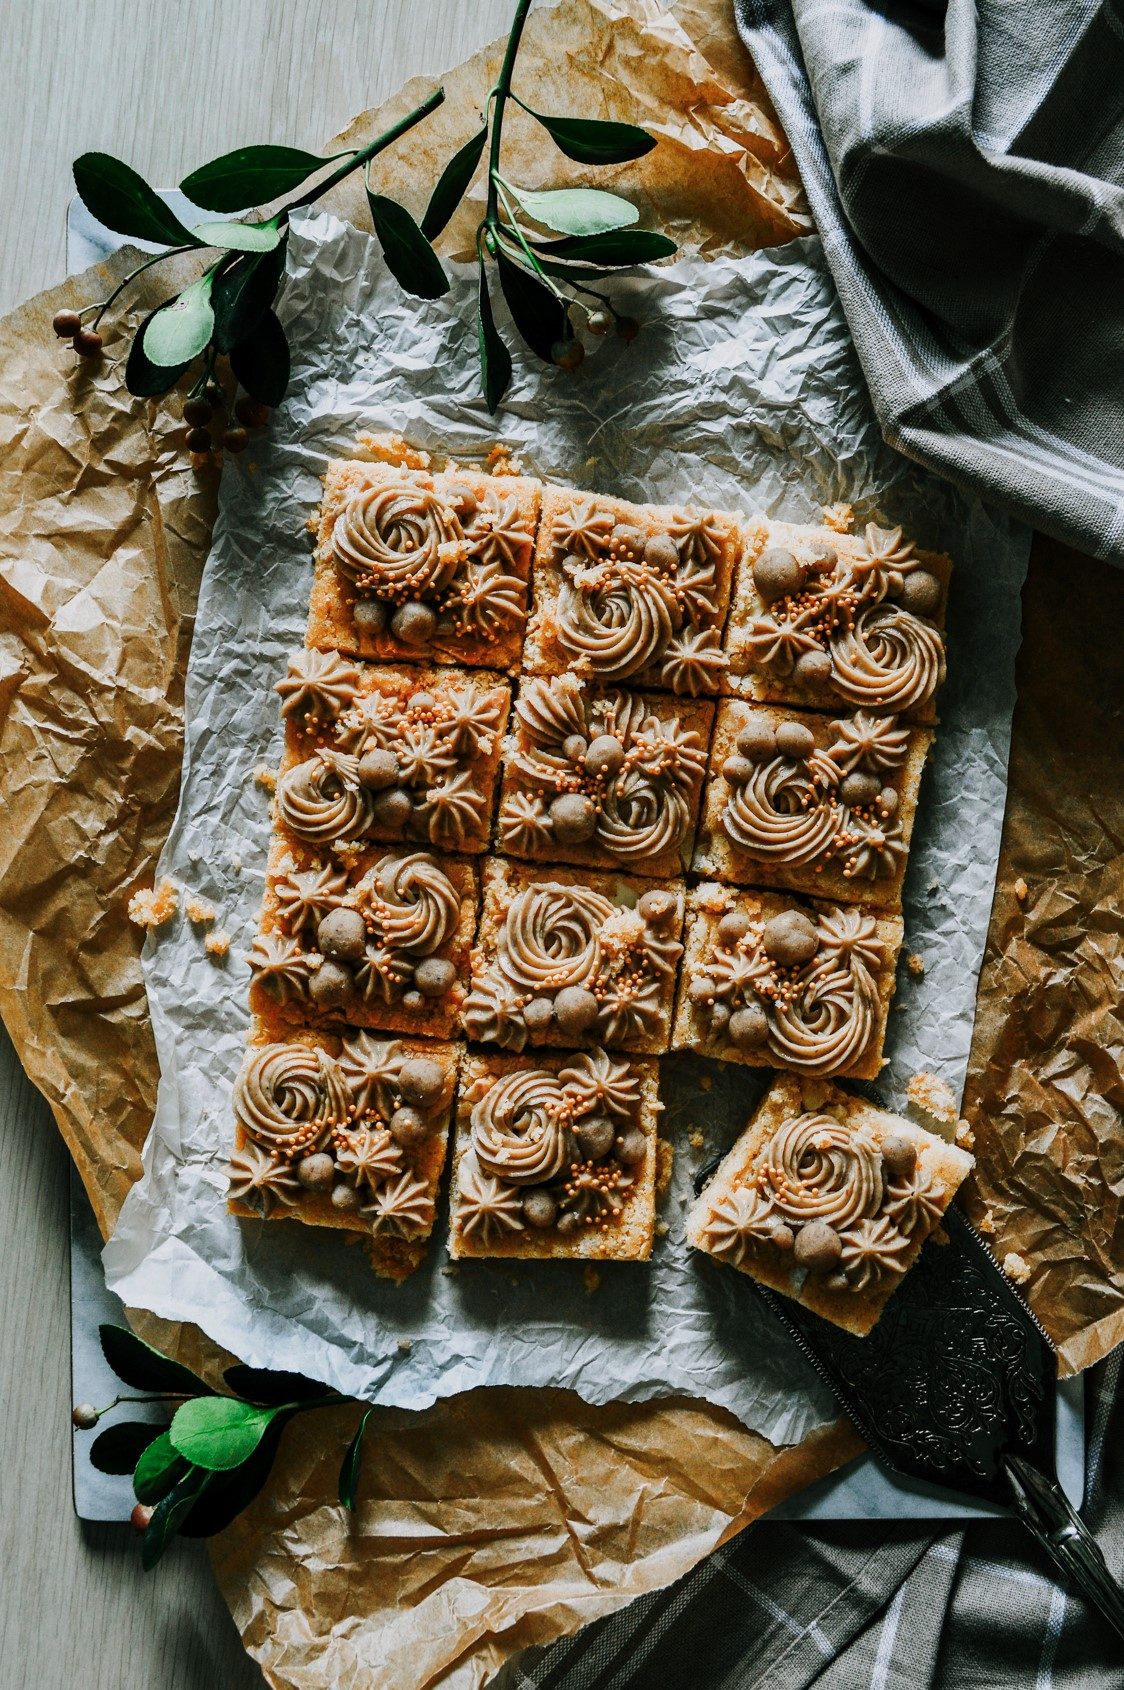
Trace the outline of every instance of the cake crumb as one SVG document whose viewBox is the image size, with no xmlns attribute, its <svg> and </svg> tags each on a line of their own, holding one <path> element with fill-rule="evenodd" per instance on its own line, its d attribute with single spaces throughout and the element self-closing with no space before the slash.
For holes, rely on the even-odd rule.
<svg viewBox="0 0 1124 1690">
<path fill-rule="evenodd" d="M 442 1267 L 440 1271 L 444 1276 L 451 1277 L 455 1277 L 459 1275 L 460 1267 L 458 1263 L 454 1262 L 450 1262 Z"/>
<path fill-rule="evenodd" d="M 407 1337 L 400 1337 L 397 1341 L 397 1347 L 400 1353 L 404 1354 L 408 1354 L 412 1352 L 413 1345 L 412 1340 Z"/>
<path fill-rule="evenodd" d="M 969 1122 L 965 1119 L 961 1118 L 957 1123 L 955 1134 L 955 1142 L 958 1146 L 967 1150 L 973 1150 L 975 1143 L 975 1134 Z"/>
<path fill-rule="evenodd" d="M 913 1109 L 941 1125 L 948 1126 L 957 1121 L 959 1113 L 954 1094 L 945 1082 L 933 1074 L 923 1071 L 913 1076 L 907 1085 L 906 1093 L 909 1104 Z"/>
<path fill-rule="evenodd" d="M 277 782 L 276 770 L 264 764 L 255 768 L 253 777 L 256 783 L 265 790 L 271 793 L 275 791 Z"/>
<path fill-rule="evenodd" d="M 521 461 L 514 456 L 510 448 L 497 443 L 488 452 L 485 462 L 488 473 L 494 476 L 520 476 L 524 473 Z"/>
<path fill-rule="evenodd" d="M 178 894 L 174 883 L 167 877 L 151 888 L 141 889 L 134 893 L 128 903 L 128 918 L 137 925 L 149 929 L 155 929 L 163 925 L 174 916 L 178 907 Z"/>
<path fill-rule="evenodd" d="M 692 1148 L 696 1150 L 702 1150 L 705 1143 L 705 1136 L 701 1129 L 695 1128 L 689 1134 L 689 1142 Z"/>
<path fill-rule="evenodd" d="M 1024 878 L 1020 877 L 1015 881 L 1013 890 L 1015 897 L 1019 903 L 1023 903 L 1027 900 L 1029 892 L 1028 884 Z"/>
<path fill-rule="evenodd" d="M 209 955 L 216 958 L 224 958 L 229 954 L 231 940 L 225 932 L 220 931 L 209 934 L 204 941 L 204 948 Z"/>
<path fill-rule="evenodd" d="M 230 860 L 231 867 L 236 874 L 242 873 L 243 864 L 242 859 L 240 854 L 235 853 L 231 855 Z"/>
<path fill-rule="evenodd" d="M 850 533 L 854 526 L 854 513 L 850 504 L 843 502 L 839 502 L 823 509 L 823 525 L 832 531 L 843 534 Z"/>
<path fill-rule="evenodd" d="M 996 1229 L 994 1217 L 992 1212 L 989 1208 L 984 1211 L 982 1216 L 976 1224 L 978 1231 L 982 1234 L 989 1235 L 994 1235 Z"/>
<path fill-rule="evenodd" d="M 586 1265 L 583 1271 L 583 1283 L 587 1295 L 591 1295 L 599 1288 L 601 1281 L 601 1273 L 591 1265 Z"/>
<path fill-rule="evenodd" d="M 710 1075 L 705 1074 L 700 1077 L 699 1084 L 699 1089 L 704 1093 L 709 1091 L 713 1083 Z"/>
<path fill-rule="evenodd" d="M 655 1226 L 655 1232 L 658 1237 L 666 1237 L 670 1229 L 669 1224 L 666 1220 L 659 1220 Z"/>
<path fill-rule="evenodd" d="M 201 898 L 193 897 L 185 904 L 185 913 L 189 921 L 195 925 L 207 925 L 214 922 L 216 918 L 216 912 L 214 907 Z"/>
<path fill-rule="evenodd" d="M 910 974 L 917 978 L 922 977 L 925 973 L 925 959 L 918 953 L 911 953 L 907 958 L 907 968 Z"/>
<path fill-rule="evenodd" d="M 663 1196 L 669 1187 L 673 1171 L 674 1153 L 672 1145 L 664 1139 L 658 1139 L 656 1146 L 656 1159 L 655 1182 L 657 1196 Z"/>
<path fill-rule="evenodd" d="M 1010 1250 L 1003 1258 L 1002 1265 L 1003 1271 L 1014 1284 L 1019 1285 L 1025 1284 L 1031 1276 L 1032 1271 L 1029 1263 L 1018 1253 Z"/>
</svg>

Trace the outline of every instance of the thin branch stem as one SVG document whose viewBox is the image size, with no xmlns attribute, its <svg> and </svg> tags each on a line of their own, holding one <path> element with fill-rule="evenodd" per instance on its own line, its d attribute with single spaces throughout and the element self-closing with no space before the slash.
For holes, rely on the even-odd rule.
<svg viewBox="0 0 1124 1690">
<path fill-rule="evenodd" d="M 506 102 L 511 92 L 511 82 L 519 46 L 532 0 L 519 0 L 515 13 L 496 85 L 492 91 L 494 102 L 490 140 L 488 192 L 485 220 L 490 225 L 495 223 L 497 207 L 497 180 L 499 168 L 504 113 Z"/>
<path fill-rule="evenodd" d="M 357 168 L 364 166 L 375 156 L 402 136 L 439 106 L 445 98 L 443 87 L 438 87 L 421 104 L 363 148 L 355 152 L 320 184 L 287 204 L 276 215 L 278 226 L 286 225 L 292 211 L 316 202 Z"/>
<path fill-rule="evenodd" d="M 518 222 L 517 216 L 508 197 L 505 184 L 498 177 L 499 187 L 499 196 L 509 222 L 497 224 L 497 230 L 502 240 L 509 228 L 513 231 L 533 273 L 538 277 L 560 303 L 565 306 L 568 302 L 566 297 L 547 274 L 543 271 Z"/>
<path fill-rule="evenodd" d="M 198 249 L 192 246 L 181 246 L 170 248 L 149 257 L 124 278 L 107 298 L 97 307 L 92 327 L 96 330 L 104 314 L 122 292 L 142 273 L 149 268 L 173 256 Z"/>
</svg>

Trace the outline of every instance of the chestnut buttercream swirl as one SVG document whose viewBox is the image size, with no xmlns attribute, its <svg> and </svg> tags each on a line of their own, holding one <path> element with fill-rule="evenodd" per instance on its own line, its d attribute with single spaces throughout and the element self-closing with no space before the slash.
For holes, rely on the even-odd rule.
<svg viewBox="0 0 1124 1690">
<path fill-rule="evenodd" d="M 297 940 L 286 935 L 266 931 L 256 937 L 248 957 L 252 977 L 280 1003 L 289 1004 L 305 997 L 313 970 L 313 959 L 302 951 Z"/>
<path fill-rule="evenodd" d="M 733 841 L 763 858 L 802 866 L 830 854 L 841 820 L 840 806 L 831 800 L 838 774 L 825 756 L 815 751 L 805 764 L 780 757 L 754 765 L 745 784 L 735 786 L 723 815 L 724 828 Z"/>
<path fill-rule="evenodd" d="M 367 908 L 371 922 L 389 949 L 425 957 L 436 951 L 456 928 L 459 914 L 459 899 L 449 877 L 433 858 L 420 852 L 404 856 L 384 855 L 357 890 L 358 901 Z"/>
<path fill-rule="evenodd" d="M 460 520 L 449 504 L 430 489 L 406 480 L 372 486 L 353 497 L 336 521 L 332 538 L 333 555 L 340 573 L 361 590 L 403 599 L 438 593 L 451 582 L 467 551 Z"/>
<path fill-rule="evenodd" d="M 323 1051 L 298 1044 L 271 1044 L 250 1049 L 234 1086 L 235 1115 L 252 1139 L 281 1159 L 306 1155 L 318 1148 L 332 1131 L 348 1119 L 351 1100 L 345 1076 L 335 1061 Z"/>
<path fill-rule="evenodd" d="M 801 1223 L 820 1219 L 840 1231 L 862 1217 L 878 1212 L 883 1194 L 880 1152 L 865 1130 L 852 1128 L 827 1115 L 814 1113 L 797 1116 L 784 1123 L 764 1149 L 756 1169 L 759 1187 L 783 1217 Z"/>
<path fill-rule="evenodd" d="M 334 866 L 324 865 L 303 871 L 297 870 L 291 858 L 286 858 L 288 865 L 278 874 L 274 887 L 279 922 L 286 932 L 296 933 L 308 927 L 315 927 L 321 919 L 346 900 L 348 889 L 347 874 Z"/>
<path fill-rule="evenodd" d="M 888 1273 L 902 1273 L 912 1242 L 910 1236 L 901 1230 L 884 1214 L 858 1220 L 842 1234 L 841 1266 L 852 1291 L 861 1292 L 869 1289 Z"/>
<path fill-rule="evenodd" d="M 943 680 L 945 666 L 943 640 L 936 627 L 891 604 L 864 605 L 850 627 L 839 629 L 830 636 L 834 689 L 850 702 L 887 711 L 904 712 L 932 697 Z"/>
<path fill-rule="evenodd" d="M 372 1234 L 376 1237 L 385 1232 L 409 1241 L 429 1233 L 436 1209 L 430 1186 L 407 1170 L 392 1181 L 375 1189 L 371 1202 L 363 1207 L 362 1214 L 370 1222 Z"/>
<path fill-rule="evenodd" d="M 285 771 L 278 780 L 276 799 L 279 820 L 299 837 L 313 843 L 335 843 L 356 840 L 369 831 L 372 822 L 371 793 L 360 783 L 357 757 L 341 752 L 320 749 L 309 759 Z"/>
<path fill-rule="evenodd" d="M 290 1206 L 301 1197 L 301 1188 L 290 1163 L 276 1158 L 251 1139 L 247 1139 L 243 1146 L 232 1153 L 228 1170 L 230 1195 L 234 1200 L 260 1207 L 264 1214 L 270 1213 L 275 1201 Z"/>
<path fill-rule="evenodd" d="M 482 1171 L 513 1185 L 542 1184 L 558 1176 L 568 1159 L 568 1129 L 574 1112 L 559 1078 L 542 1070 L 521 1070 L 502 1077 L 474 1105 L 471 1114 L 472 1143 Z"/>
<path fill-rule="evenodd" d="M 737 1187 L 714 1205 L 703 1229 L 708 1246 L 713 1254 L 740 1266 L 755 1246 L 777 1242 L 778 1229 L 783 1225 L 768 1199 L 753 1187 Z"/>
<path fill-rule="evenodd" d="M 320 719 L 333 720 L 356 700 L 361 691 L 361 678 L 356 666 L 335 652 L 324 652 L 308 649 L 293 654 L 289 659 L 287 676 L 274 687 L 282 699 L 282 716 L 287 717 L 303 714 Z"/>
<path fill-rule="evenodd" d="M 599 933 L 616 909 L 609 899 L 591 889 L 547 883 L 529 888 L 516 896 L 507 914 L 502 931 L 502 962 L 505 971 L 515 984 L 533 992 L 554 991 L 566 986 L 583 985 L 597 974 L 601 960 Z"/>
</svg>

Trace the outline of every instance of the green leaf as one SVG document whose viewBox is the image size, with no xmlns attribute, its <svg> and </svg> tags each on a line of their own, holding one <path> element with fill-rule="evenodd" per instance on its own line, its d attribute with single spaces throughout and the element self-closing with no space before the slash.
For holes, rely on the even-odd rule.
<svg viewBox="0 0 1124 1690">
<path fill-rule="evenodd" d="M 417 297 L 433 300 L 448 291 L 449 283 L 441 264 L 421 229 L 407 210 L 389 197 L 372 193 L 368 187 L 367 195 L 373 226 L 388 268 L 405 291 Z"/>
<path fill-rule="evenodd" d="M 169 1434 L 172 1445 L 187 1460 L 211 1472 L 222 1472 L 239 1466 L 253 1453 L 279 1410 L 275 1407 L 256 1407 L 234 1398 L 216 1396 L 195 1399 L 182 1405 L 173 1419 Z"/>
<path fill-rule="evenodd" d="M 627 267 L 651 262 L 674 255 L 678 251 L 676 243 L 657 231 L 638 228 L 630 228 L 588 236 L 567 236 L 557 240 L 535 243 L 536 255 L 548 255 L 565 260 L 577 260 L 597 266 Z"/>
<path fill-rule="evenodd" d="M 107 154 L 94 152 L 81 155 L 73 164 L 73 175 L 79 196 L 90 212 L 103 224 L 117 233 L 163 245 L 176 246 L 197 244 L 190 232 L 139 174 L 123 162 Z"/>
<path fill-rule="evenodd" d="M 100 1433 L 90 1446 L 89 1457 L 91 1464 L 101 1472 L 122 1476 L 132 1474 L 139 1460 L 148 1447 L 161 1435 L 162 1428 L 157 1424 L 138 1421 L 124 1421 L 110 1426 Z"/>
<path fill-rule="evenodd" d="M 537 112 L 519 100 L 520 105 L 546 129 L 561 151 L 568 157 L 580 163 L 598 165 L 624 162 L 640 158 L 655 148 L 657 140 L 637 125 L 621 122 L 550 116 Z"/>
<path fill-rule="evenodd" d="M 148 1392 L 170 1394 L 211 1395 L 211 1387 L 189 1369 L 165 1356 L 144 1342 L 126 1327 L 106 1323 L 98 1327 L 104 1358 L 118 1378 L 134 1388 Z"/>
<path fill-rule="evenodd" d="M 296 188 L 340 154 L 326 158 L 289 147 L 260 145 L 241 148 L 211 160 L 184 178 L 180 185 L 182 192 L 196 205 L 204 209 L 227 213 L 240 211 L 274 199 Z"/>
<path fill-rule="evenodd" d="M 185 1476 L 156 1506 L 151 1520 L 142 1538 L 141 1555 L 142 1567 L 150 1571 L 162 1557 L 181 1524 L 195 1505 L 199 1497 L 212 1481 L 212 1474 L 197 1468 L 190 1468 Z"/>
<path fill-rule="evenodd" d="M 545 362 L 552 363 L 552 349 L 555 343 L 571 336 L 565 308 L 547 286 L 531 272 L 508 258 L 497 252 L 497 266 L 502 290 L 515 325 L 522 338 L 536 355 Z"/>
<path fill-rule="evenodd" d="M 158 366 L 151 363 L 144 351 L 144 334 L 156 311 L 152 311 L 138 328 L 134 336 L 125 367 L 125 383 L 128 391 L 136 397 L 149 398 L 159 397 L 171 390 L 188 367 L 187 363 L 171 366 Z"/>
<path fill-rule="evenodd" d="M 254 1499 L 262 1489 L 272 1469 L 283 1430 L 292 1414 L 281 1413 L 274 1419 L 253 1455 L 235 1469 L 214 1478 L 211 1484 L 197 1500 L 178 1527 L 183 1537 L 200 1538 L 212 1536 L 225 1529 Z"/>
<path fill-rule="evenodd" d="M 579 188 L 538 191 L 521 188 L 505 182 L 504 186 L 514 197 L 532 219 L 546 227 L 569 235 L 593 235 L 626 227 L 638 222 L 639 212 L 633 204 L 617 195 L 599 189 Z"/>
<path fill-rule="evenodd" d="M 232 221 L 209 222 L 194 226 L 192 233 L 203 245 L 245 252 L 267 252 L 273 250 L 282 240 L 282 230 L 271 220 L 261 224 L 254 224 Z"/>
<path fill-rule="evenodd" d="M 163 1499 L 187 1473 L 189 1465 L 174 1448 L 167 1429 L 154 1439 L 137 1459 L 133 1476 L 133 1487 L 137 1500 L 148 1505 L 154 1505 Z"/>
<path fill-rule="evenodd" d="M 250 335 L 274 300 L 285 268 L 287 232 L 272 252 L 252 254 L 235 261 L 216 276 L 211 298 L 215 317 L 213 340 L 216 349 L 225 355 L 235 345 Z"/>
<path fill-rule="evenodd" d="M 211 301 L 214 273 L 208 272 L 153 314 L 144 331 L 142 344 L 145 355 L 152 364 L 163 366 L 182 366 L 203 351 L 210 341 L 214 325 L 214 313 Z"/>
<path fill-rule="evenodd" d="M 232 348 L 229 356 L 232 370 L 241 384 L 252 397 L 273 408 L 281 403 L 288 384 L 291 364 L 288 344 L 283 328 L 272 309 L 266 309 L 251 332 Z"/>
<path fill-rule="evenodd" d="M 345 1453 L 339 1474 L 338 1491 L 340 1501 L 349 1511 L 354 1509 L 362 1462 L 362 1445 L 367 1426 L 373 1412 L 369 1406 L 362 1415 L 357 1429 Z"/>
<path fill-rule="evenodd" d="M 332 1394 L 332 1387 L 297 1373 L 253 1368 L 238 1362 L 225 1370 L 224 1379 L 234 1393 L 257 1404 L 271 1405 L 313 1400 Z"/>
<path fill-rule="evenodd" d="M 434 241 L 447 225 L 465 193 L 478 166 L 488 134 L 488 125 L 486 121 L 479 131 L 454 154 L 445 167 L 434 189 L 420 225 L 422 232 L 428 241 Z"/>
<path fill-rule="evenodd" d="M 507 347 L 496 327 L 489 293 L 485 262 L 481 256 L 479 267 L 479 301 L 477 327 L 478 335 L 478 349 L 482 384 L 489 413 L 495 413 L 510 382 L 512 374 L 512 361 Z"/>
</svg>

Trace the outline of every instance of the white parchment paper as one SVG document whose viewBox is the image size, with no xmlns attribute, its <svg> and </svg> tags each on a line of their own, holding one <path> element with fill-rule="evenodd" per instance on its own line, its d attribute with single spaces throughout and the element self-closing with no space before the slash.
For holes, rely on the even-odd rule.
<svg viewBox="0 0 1124 1690">
<path fill-rule="evenodd" d="M 605 342 L 575 376 L 521 363 L 499 420 L 489 418 L 477 386 L 472 273 L 457 269 L 449 295 L 427 306 L 404 299 L 386 275 L 373 240 L 319 213 L 294 227 L 281 309 L 295 357 L 290 394 L 267 433 L 224 469 L 220 512 L 200 599 L 187 688 L 188 735 L 180 809 L 160 869 L 214 905 L 232 942 L 228 964 L 216 965 L 183 915 L 147 946 L 146 975 L 163 1076 L 144 1168 L 104 1254 L 109 1285 L 127 1304 L 192 1322 L 252 1364 L 297 1369 L 372 1401 L 413 1408 L 470 1387 L 513 1383 L 572 1387 L 590 1401 L 684 1393 L 708 1397 L 778 1444 L 794 1442 L 835 1415 L 830 1399 L 742 1278 L 686 1252 L 682 1223 L 693 1171 L 740 1130 L 762 1084 L 752 1071 L 685 1056 L 663 1060 L 664 1130 L 677 1146 L 674 1180 L 661 1212 L 668 1225 L 649 1264 L 604 1264 L 592 1291 L 578 1263 L 448 1263 L 439 1219 L 428 1263 L 401 1288 L 379 1280 L 341 1236 L 300 1226 L 235 1221 L 224 1209 L 231 1092 L 248 1024 L 246 955 L 255 932 L 269 838 L 268 799 L 252 772 L 281 753 L 276 682 L 303 635 L 311 573 L 310 519 L 328 458 L 348 454 L 360 429 L 387 430 L 467 460 L 501 439 L 515 448 L 527 472 L 640 500 L 683 501 L 808 520 L 837 500 L 854 504 L 858 518 L 900 519 L 921 543 L 948 549 L 956 561 L 949 621 L 950 665 L 936 750 L 926 775 L 906 890 L 907 947 L 924 955 L 924 978 L 901 974 L 880 1094 L 892 1105 L 920 1066 L 962 1087 L 1001 830 L 1027 532 L 891 452 L 880 439 L 818 242 L 813 237 L 736 261 L 686 259 L 618 287 L 645 326 L 634 346 Z"/>
</svg>

